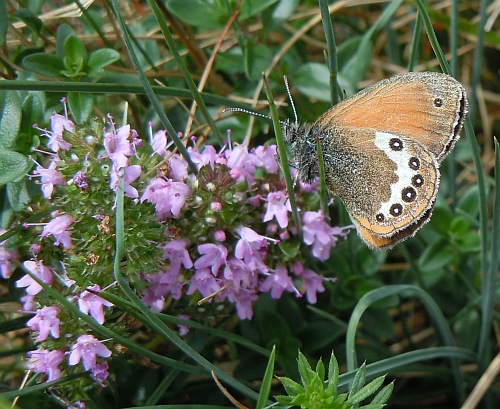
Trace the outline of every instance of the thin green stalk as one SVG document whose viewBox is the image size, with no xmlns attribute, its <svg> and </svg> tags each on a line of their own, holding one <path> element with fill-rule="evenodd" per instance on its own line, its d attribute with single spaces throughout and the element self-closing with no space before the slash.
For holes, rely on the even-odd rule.
<svg viewBox="0 0 500 409">
<path fill-rule="evenodd" d="M 317 149 L 319 170 L 320 182 L 319 190 L 319 194 L 321 210 L 323 215 L 328 215 L 328 194 L 326 186 L 326 176 L 325 171 L 324 160 L 321 143 L 320 138 L 317 138 Z"/>
<path fill-rule="evenodd" d="M 187 162 L 191 170 L 195 174 L 197 174 L 197 167 L 192 161 L 186 148 L 177 135 L 177 133 L 164 111 L 148 80 L 142 69 L 137 56 L 134 51 L 129 37 L 127 28 L 119 9 L 118 0 L 112 0 L 113 8 L 119 25 L 121 30 L 124 42 L 132 62 L 142 84 L 162 123 L 179 152 Z"/>
<path fill-rule="evenodd" d="M 483 55 L 484 49 L 485 27 L 487 17 L 487 13 L 488 0 L 480 0 L 479 13 L 480 19 L 477 25 L 477 41 L 475 45 L 472 62 L 471 83 L 470 81 L 471 90 L 471 94 L 469 108 L 469 117 L 474 118 L 477 108 L 477 103 L 476 90 L 479 84 L 482 68 Z"/>
<path fill-rule="evenodd" d="M 458 52 L 457 54 L 458 46 L 458 24 L 459 20 L 458 5 L 458 0 L 452 0 L 451 3 L 450 29 L 449 35 L 450 43 L 450 52 L 451 56 L 450 63 L 450 72 L 452 76 L 456 77 L 458 73 L 457 71 L 458 63 Z"/>
<path fill-rule="evenodd" d="M 424 291 L 420 287 L 408 285 L 391 285 L 373 290 L 364 295 L 358 302 L 353 312 L 349 321 L 346 338 L 346 349 L 347 367 L 348 371 L 353 371 L 358 367 L 357 362 L 355 346 L 355 336 L 358 325 L 364 312 L 372 304 L 386 297 L 394 295 L 418 297 L 426 309 L 442 341 L 447 347 L 454 347 L 454 339 L 448 324 L 439 307 L 429 294 Z M 463 402 L 465 398 L 464 384 L 463 377 L 456 359 L 451 359 L 452 372 L 455 383 L 455 388 L 458 394 L 458 401 Z"/>
<path fill-rule="evenodd" d="M 458 12 L 458 0 L 452 0 L 450 23 L 450 31 L 449 35 L 450 41 L 450 51 L 451 55 L 450 64 L 450 73 L 453 77 L 457 77 L 458 56 L 457 52 L 458 46 L 458 21 L 459 17 Z M 449 185 L 449 196 L 452 201 L 451 207 L 454 212 L 457 204 L 457 191 L 455 182 L 456 178 L 456 151 L 452 150 L 449 156 L 447 169 L 448 179 L 451 183 Z"/>
<path fill-rule="evenodd" d="M 332 105 L 336 105 L 341 100 L 342 96 L 338 81 L 338 64 L 336 44 L 332 22 L 328 7 L 328 2 L 325 0 L 319 0 L 319 4 L 324 32 L 328 50 L 327 55 L 328 58 L 327 63 L 330 74 L 330 83 L 331 101 Z"/>
<path fill-rule="evenodd" d="M 420 38 L 422 27 L 422 18 L 421 13 L 417 10 L 417 15 L 415 20 L 413 33 L 411 50 L 407 68 L 410 73 L 413 69 L 416 63 L 419 52 Z M 425 5 L 425 0 L 424 3 Z"/>
<path fill-rule="evenodd" d="M 489 237 L 488 218 L 485 177 L 480 157 L 479 146 L 475 137 L 470 114 L 465 119 L 464 127 L 467 138 L 469 142 L 476 173 L 479 196 L 479 203 L 480 231 L 482 244 L 481 249 L 481 267 L 483 274 L 483 279 L 481 285 L 481 291 L 484 297 L 488 292 L 488 282 L 485 278 L 489 269 L 488 262 Z M 430 42 L 437 57 L 441 63 L 441 67 L 445 73 L 449 73 L 449 67 L 440 48 L 429 17 L 425 9 L 421 0 L 415 0 L 420 12 L 421 12 Z M 487 331 L 481 333 L 479 345 L 486 344 Z M 487 361 L 483 361 L 484 355 L 480 355 L 481 365 L 486 365 Z M 483 318 L 487 312 L 483 310 Z"/>
<path fill-rule="evenodd" d="M 211 128 L 220 143 L 223 144 L 223 139 L 220 133 L 207 109 L 204 101 L 199 92 L 197 87 L 177 50 L 177 48 L 172 36 L 169 28 L 164 19 L 160 9 L 154 0 L 147 0 L 154 13 L 170 50 L 176 61 L 179 68 L 183 74 L 186 82 L 203 116 L 207 123 Z M 114 5 L 118 0 L 113 0 Z"/>
<path fill-rule="evenodd" d="M 84 16 L 92 27 L 96 32 L 105 46 L 108 48 L 113 48 L 112 45 L 107 38 L 103 33 L 101 29 L 101 26 L 97 23 L 89 12 L 87 8 L 85 8 L 79 0 L 75 0 L 75 2 Z"/>
<path fill-rule="evenodd" d="M 422 18 L 423 23 L 430 43 L 437 58 L 440 64 L 442 71 L 447 74 L 450 74 L 450 69 L 445 57 L 444 53 L 442 51 L 433 28 L 432 23 L 428 14 L 426 10 L 424 2 L 421 0 L 415 0 L 419 13 Z"/>
<path fill-rule="evenodd" d="M 73 92 L 115 94 L 131 94 L 142 95 L 147 93 L 143 86 L 131 84 L 103 83 L 76 82 L 62 81 L 38 81 L 4 80 L 0 82 L 0 90 L 33 91 L 56 92 Z M 190 99 L 194 99 L 190 91 L 182 88 L 155 86 L 150 87 L 156 95 L 169 96 Z M 224 105 L 228 107 L 235 107 L 251 109 L 249 105 L 210 93 L 202 92 L 201 95 L 205 101 L 218 105 Z"/>
<path fill-rule="evenodd" d="M 291 176 L 286 148 L 281 131 L 280 121 L 278 115 L 271 88 L 266 78 L 263 74 L 263 82 L 264 82 L 268 98 L 270 111 L 276 138 L 278 153 L 280 158 L 281 166 L 285 181 L 288 195 L 292 211 L 292 216 L 300 238 L 302 236 L 302 226 L 300 218 L 298 214 L 298 207 L 295 199 L 294 188 L 294 184 Z"/>
<path fill-rule="evenodd" d="M 246 396 L 256 401 L 259 398 L 257 393 L 234 379 L 200 355 L 167 326 L 144 304 L 130 287 L 121 272 L 121 262 L 124 255 L 124 203 L 123 188 L 124 182 L 122 177 L 117 191 L 116 208 L 116 220 L 115 224 L 116 228 L 116 249 L 114 265 L 114 276 L 120 288 L 127 297 L 144 316 L 149 322 L 149 327 L 159 335 L 165 338 L 173 345 L 184 353 L 188 357 L 196 362 L 205 369 L 207 374 L 213 371 L 216 373 L 217 377 Z"/>
<path fill-rule="evenodd" d="M 486 276 L 483 275 L 482 296 L 481 304 L 482 318 L 480 332 L 478 353 L 481 365 L 486 368 L 487 364 L 486 360 L 487 354 L 487 341 L 491 335 L 493 316 L 493 312 L 495 308 L 496 298 L 495 296 L 497 283 L 497 276 L 499 260 L 500 236 L 500 147 L 496 138 L 494 139 L 495 151 L 495 189 L 492 216 L 492 235 L 490 251 L 491 257 L 489 267 L 486 271 Z"/>
<path fill-rule="evenodd" d="M 477 358 L 476 354 L 468 349 L 457 347 L 443 346 L 445 347 L 433 347 L 417 350 L 402 353 L 392 357 L 381 360 L 366 366 L 367 372 L 366 371 L 367 378 L 373 378 L 384 374 L 402 372 L 412 363 L 445 358 L 456 359 L 472 362 L 476 362 Z M 346 387 L 353 379 L 358 370 L 353 370 L 339 376 L 339 387 Z"/>
</svg>

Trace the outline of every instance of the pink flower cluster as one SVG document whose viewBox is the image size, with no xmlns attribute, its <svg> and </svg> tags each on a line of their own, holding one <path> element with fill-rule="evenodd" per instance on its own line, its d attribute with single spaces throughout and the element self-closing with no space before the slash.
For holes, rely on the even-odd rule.
<svg viewBox="0 0 500 409">
<path fill-rule="evenodd" d="M 107 368 L 107 363 L 97 364 L 97 355 L 106 358 L 111 357 L 111 351 L 92 335 L 81 335 L 70 348 L 68 365 L 77 365 L 82 358 L 85 370 L 90 370 L 93 377 L 101 382 L 107 378 L 107 371 L 102 371 Z M 27 322 L 27 326 L 37 335 L 36 340 L 39 344 L 44 341 L 50 336 L 55 339 L 60 337 L 60 320 L 58 316 L 61 311 L 57 306 L 46 306 L 37 310 L 34 317 Z M 51 351 L 39 349 L 29 353 L 30 359 L 27 366 L 37 372 L 43 372 L 48 374 L 49 381 L 59 379 L 61 372 L 59 366 L 67 352 L 61 349 Z M 26 275 L 16 282 L 17 287 L 25 287 L 28 296 L 32 298 L 43 290 L 42 286 L 37 282 L 33 276 L 48 285 L 52 285 L 55 272 L 40 261 L 29 260 L 24 262 L 24 266 L 31 274 Z M 81 311 L 92 316 L 101 325 L 104 321 L 103 307 L 113 305 L 93 293 L 100 291 L 100 287 L 96 285 L 89 289 L 94 292 L 84 291 L 78 298 L 78 303 Z"/>
<path fill-rule="evenodd" d="M 146 284 L 141 290 L 142 301 L 154 311 L 162 311 L 168 298 L 178 299 L 193 295 L 206 300 L 233 304 L 240 319 L 251 319 L 253 314 L 252 304 L 263 292 L 278 300 L 286 291 L 300 297 L 305 294 L 309 303 L 317 302 L 317 294 L 325 291 L 323 284 L 326 279 L 308 268 L 304 249 L 320 261 L 327 260 L 339 237 L 345 237 L 348 228 L 331 227 L 322 213 L 309 206 L 304 198 L 317 188 L 299 183 L 295 188 L 302 226 L 301 235 L 292 221 L 292 210 L 276 158 L 276 145 L 262 146 L 249 150 L 247 146 L 226 144 L 218 152 L 213 146 L 189 147 L 188 152 L 198 171 L 195 175 L 182 156 L 170 153 L 166 132 L 151 132 L 150 146 L 144 146 L 136 133 L 128 124 L 117 129 L 111 120 L 103 132 L 102 141 L 88 140 L 87 144 L 98 144 L 95 148 L 70 155 L 78 146 L 71 146 L 64 134 L 75 132 L 75 125 L 65 117 L 55 114 L 51 119 L 52 131 L 44 131 L 50 152 L 42 152 L 51 158 L 47 169 L 38 164 L 32 177 L 40 177 L 41 191 L 45 199 L 50 200 L 60 189 L 64 198 L 69 197 L 63 189 L 72 189 L 77 201 L 84 203 L 96 180 L 102 181 L 94 191 L 106 185 L 115 193 L 123 178 L 124 195 L 131 199 L 127 204 L 130 208 L 145 208 L 150 215 L 154 205 L 156 221 L 165 226 L 165 235 L 153 243 L 147 240 L 145 245 L 158 260 L 158 272 L 151 269 L 133 274 L 144 278 Z M 84 329 L 75 334 L 68 345 L 62 345 L 61 326 L 66 325 L 65 316 L 57 304 L 51 305 L 40 294 L 43 290 L 42 282 L 49 286 L 62 283 L 82 313 L 91 316 L 98 324 L 106 325 L 105 310 L 113 305 L 97 294 L 111 283 L 111 275 L 97 274 L 92 278 L 103 281 L 82 283 L 86 276 L 72 270 L 72 275 L 61 274 L 53 268 L 54 262 L 44 262 L 50 249 L 63 257 L 69 254 L 80 256 L 77 243 L 82 243 L 82 230 L 88 227 L 89 219 L 100 220 L 106 230 L 104 219 L 112 216 L 112 199 L 107 215 L 97 211 L 88 218 L 86 225 L 79 225 L 83 216 L 68 206 L 54 213 L 30 248 L 33 258 L 24 262 L 24 267 L 29 273 L 16 282 L 17 287 L 25 288 L 26 294 L 22 299 L 26 311 L 37 310 L 27 324 L 35 334 L 39 349 L 31 352 L 28 366 L 38 372 L 47 373 L 50 381 L 60 377 L 63 358 L 68 355 L 67 365 L 82 364 L 98 382 L 103 382 L 108 375 L 106 362 L 101 360 L 111 356 L 111 350 Z M 3 278 L 9 277 L 19 257 L 17 252 L 0 247 L 0 267 Z M 165 159 L 165 166 L 142 187 L 139 181 L 143 169 L 155 164 Z M 49 350 L 44 347 L 48 340 L 61 340 L 60 348 Z M 286 244 L 291 248 L 302 248 L 294 255 L 284 256 Z M 74 156 L 82 160 L 80 171 L 74 164 Z M 183 326 L 179 328 L 184 335 L 189 327 Z M 99 175 L 89 173 L 99 167 Z M 165 263 L 162 267 L 158 249 Z M 70 263 L 70 256 L 60 264 Z"/>
<path fill-rule="evenodd" d="M 287 269 L 274 248 L 279 241 L 285 241 L 297 234 L 295 225 L 288 229 L 291 216 L 291 207 L 282 182 L 277 179 L 279 167 L 276 161 L 276 146 L 262 146 L 250 151 L 246 146 L 238 145 L 232 147 L 228 145 L 219 153 L 211 145 L 206 145 L 201 152 L 194 148 L 187 148 L 201 175 L 210 181 L 204 187 L 200 187 L 201 179 L 190 173 L 187 162 L 175 153 L 168 161 L 168 173 L 151 179 L 140 201 L 154 204 L 158 220 L 175 225 L 182 217 L 182 213 L 189 209 L 218 228 L 207 227 L 204 242 L 198 244 L 187 229 L 184 233 L 184 238 L 174 238 L 168 244 L 160 246 L 170 267 L 155 274 L 145 275 L 149 285 L 144 292 L 142 300 L 155 311 L 162 311 L 167 297 L 178 299 L 184 294 L 189 295 L 197 292 L 210 302 L 212 298 L 219 302 L 226 300 L 235 305 L 240 320 L 252 318 L 252 301 L 257 300 L 259 292 L 269 292 L 272 298 L 280 298 L 284 291 L 295 293 L 298 297 L 305 291 L 309 302 L 316 303 L 316 293 L 324 291 L 323 278 L 305 267 L 298 259 Z M 330 227 L 321 213 L 317 211 L 303 211 L 302 216 L 305 244 L 311 247 L 313 256 L 323 261 L 329 258 L 330 251 L 340 237 L 346 237 L 346 229 Z M 229 185 L 245 182 L 250 194 L 241 206 L 241 212 L 249 215 L 247 225 L 224 226 L 217 215 L 227 207 L 220 191 L 230 191 Z M 165 133 L 155 133 L 152 143 L 158 155 L 167 155 Z M 197 197 L 199 188 L 211 192 L 210 202 L 204 217 Z M 272 185 L 255 176 L 258 169 L 276 177 L 277 182 Z M 256 224 L 264 235 L 247 226 Z M 303 191 L 315 190 L 308 185 Z"/>
</svg>

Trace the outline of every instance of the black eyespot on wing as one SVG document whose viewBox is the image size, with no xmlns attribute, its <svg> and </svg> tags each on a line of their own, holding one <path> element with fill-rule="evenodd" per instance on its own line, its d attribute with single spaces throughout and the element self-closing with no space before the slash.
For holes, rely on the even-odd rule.
<svg viewBox="0 0 500 409">
<path fill-rule="evenodd" d="M 401 151 L 403 148 L 403 142 L 401 139 L 397 138 L 391 138 L 389 142 L 389 146 L 391 150 L 396 151 Z"/>
<path fill-rule="evenodd" d="M 420 167 L 420 160 L 416 157 L 411 157 L 408 164 L 411 169 L 414 170 L 418 170 Z"/>
<path fill-rule="evenodd" d="M 424 179 L 422 175 L 418 174 L 417 174 L 413 176 L 411 180 L 413 186 L 418 188 L 422 186 L 424 182 Z"/>
<path fill-rule="evenodd" d="M 376 216 L 376 220 L 379 222 L 383 222 L 385 220 L 385 216 L 381 213 L 378 213 Z"/>
<path fill-rule="evenodd" d="M 401 204 L 397 203 L 391 206 L 389 211 L 392 216 L 396 217 L 401 215 L 403 210 L 403 206 Z"/>
<path fill-rule="evenodd" d="M 416 198 L 417 197 L 417 193 L 415 189 L 412 187 L 406 187 L 401 191 L 402 200 L 408 203 L 409 203 L 413 202 Z"/>
<path fill-rule="evenodd" d="M 443 106 L 444 103 L 442 99 L 440 98 L 435 98 L 434 101 L 434 106 L 438 108 Z"/>
</svg>

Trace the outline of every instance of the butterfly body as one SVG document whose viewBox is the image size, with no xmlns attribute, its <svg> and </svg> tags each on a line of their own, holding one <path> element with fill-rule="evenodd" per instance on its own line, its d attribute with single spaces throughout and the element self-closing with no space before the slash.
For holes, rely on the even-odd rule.
<svg viewBox="0 0 500 409">
<path fill-rule="evenodd" d="M 389 248 L 412 235 L 429 220 L 439 187 L 439 165 L 458 140 L 468 106 L 465 90 L 458 81 L 444 74 L 426 72 L 403 74 L 377 83 L 344 100 L 327 111 L 313 124 L 282 122 L 282 132 L 286 141 L 291 145 L 291 165 L 297 169 L 299 178 L 307 183 L 319 176 L 317 144 L 320 141 L 324 160 L 327 189 L 342 200 L 361 238 L 372 248 L 381 249 Z"/>
</svg>

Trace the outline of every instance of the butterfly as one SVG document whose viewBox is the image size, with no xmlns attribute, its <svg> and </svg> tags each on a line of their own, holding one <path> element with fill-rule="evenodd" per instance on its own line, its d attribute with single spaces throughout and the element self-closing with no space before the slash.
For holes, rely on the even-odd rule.
<svg viewBox="0 0 500 409">
<path fill-rule="evenodd" d="M 290 165 L 297 169 L 298 176 L 302 181 L 310 183 L 319 176 L 317 145 L 319 140 L 324 161 L 326 186 L 331 194 L 340 197 L 360 237 L 371 249 L 390 249 L 400 242 L 414 235 L 430 219 L 437 195 L 440 179 L 439 166 L 458 140 L 468 108 L 467 96 L 464 87 L 452 77 L 445 74 L 433 72 L 403 74 L 379 81 L 337 104 L 323 114 L 313 124 L 285 121 L 280 122 L 282 133 L 291 150 Z M 230 108 L 234 111 L 251 112 Z"/>
</svg>

